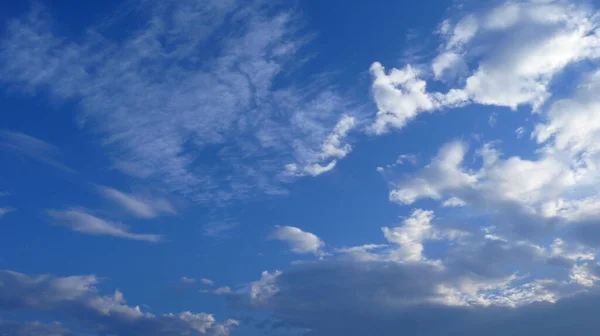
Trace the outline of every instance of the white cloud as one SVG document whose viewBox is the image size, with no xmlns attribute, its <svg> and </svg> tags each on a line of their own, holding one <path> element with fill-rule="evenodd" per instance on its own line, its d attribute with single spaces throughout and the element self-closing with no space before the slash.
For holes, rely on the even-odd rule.
<svg viewBox="0 0 600 336">
<path fill-rule="evenodd" d="M 185 284 L 186 285 L 191 285 L 196 283 L 196 279 L 192 278 L 189 278 L 184 276 L 180 279 L 181 283 Z"/>
<path fill-rule="evenodd" d="M 201 282 L 206 285 L 212 286 L 214 285 L 214 281 L 211 280 L 206 278 L 201 278 L 200 281 Z"/>
<path fill-rule="evenodd" d="M 280 73 L 292 73 L 298 66 L 299 50 L 309 39 L 298 34 L 296 15 L 278 10 L 278 6 L 259 6 L 252 2 L 211 0 L 201 2 L 186 0 L 166 3 L 159 1 L 143 1 L 146 13 L 135 16 L 140 22 L 138 31 L 124 31 L 121 41 L 113 41 L 103 31 L 119 28 L 126 14 L 103 21 L 107 25 L 86 27 L 84 38 L 74 41 L 57 34 L 51 16 L 38 5 L 29 15 L 9 21 L 7 31 L 0 43 L 0 78 L 12 90 L 48 93 L 52 100 L 78 99 L 80 124 L 104 136 L 102 143 L 112 155 L 117 168 L 138 178 L 160 182 L 169 190 L 183 194 L 198 202 L 223 202 L 252 195 L 257 189 L 272 195 L 282 192 L 281 182 L 291 179 L 280 172 L 287 162 L 299 166 L 298 175 L 317 175 L 332 169 L 337 161 L 351 150 L 343 141 L 353 119 L 341 113 L 353 114 L 352 102 L 339 94 L 322 81 L 290 84 L 278 80 Z"/>
<path fill-rule="evenodd" d="M 282 272 L 278 271 L 271 273 L 267 271 L 263 271 L 261 275 L 261 279 L 251 283 L 249 287 L 250 296 L 252 304 L 259 305 L 267 303 L 269 299 L 275 295 L 279 290 L 276 284 L 276 281 L 279 276 L 281 276 Z"/>
<path fill-rule="evenodd" d="M 320 255 L 323 253 L 322 249 L 325 244 L 321 239 L 312 233 L 303 231 L 299 228 L 288 226 L 276 226 L 271 236 L 274 239 L 286 242 L 290 247 L 292 252 L 299 254 L 303 254 L 312 253 L 316 255 Z"/>
<path fill-rule="evenodd" d="M 81 209 L 69 209 L 64 211 L 54 210 L 47 210 L 48 215 L 54 219 L 59 225 L 63 225 L 77 232 L 93 235 L 107 235 L 121 238 L 151 242 L 158 242 L 162 240 L 162 236 L 154 234 L 140 234 L 130 232 L 127 227 L 120 223 L 107 221 L 92 215 Z"/>
<path fill-rule="evenodd" d="M 128 211 L 134 216 L 142 218 L 153 218 L 159 215 L 159 213 L 175 213 L 175 210 L 168 200 L 161 198 L 146 198 L 146 199 L 126 194 L 113 188 L 105 187 L 98 187 L 103 196 L 113 201 Z"/>
<path fill-rule="evenodd" d="M 6 207 L 0 207 L 0 218 L 1 218 L 5 215 L 11 212 L 15 211 L 15 209 L 14 208 Z"/>
<path fill-rule="evenodd" d="M 390 199 L 401 203 L 408 204 L 415 202 L 418 198 L 428 197 L 436 199 L 440 199 L 445 191 L 461 188 L 473 184 L 477 178 L 475 176 L 463 171 L 461 165 L 467 150 L 466 144 L 459 142 L 451 142 L 442 147 L 435 158 L 415 176 L 398 184 L 396 188 L 390 192 Z"/>
<path fill-rule="evenodd" d="M 349 132 L 354 128 L 356 123 L 355 118 L 347 115 L 343 115 L 338 122 L 332 131 L 323 142 L 319 151 L 315 153 L 305 154 L 306 158 L 302 159 L 303 164 L 290 163 L 285 165 L 284 170 L 284 175 L 298 176 L 302 176 L 306 175 L 315 176 L 331 171 L 336 165 L 338 160 L 343 158 L 353 150 L 349 143 L 343 143 Z"/>
<path fill-rule="evenodd" d="M 443 202 L 442 205 L 442 206 L 447 207 L 461 207 L 466 205 L 466 202 L 456 197 L 451 197 Z"/>
<path fill-rule="evenodd" d="M 218 295 L 227 294 L 231 293 L 231 289 L 227 286 L 223 286 L 225 287 L 220 287 L 216 289 L 215 288 L 214 294 Z"/>
<path fill-rule="evenodd" d="M 376 62 L 371 67 L 371 73 L 374 79 L 372 87 L 373 97 L 378 109 L 376 122 L 371 127 L 374 132 L 378 134 L 386 132 L 390 127 L 399 128 L 403 127 L 408 121 L 412 119 L 419 113 L 425 111 L 430 111 L 439 108 L 440 104 L 426 92 L 426 82 L 418 78 L 418 71 L 409 66 L 403 69 L 393 69 L 387 74 L 384 68 L 381 64 Z"/>
<path fill-rule="evenodd" d="M 424 240 L 433 238 L 434 234 L 433 229 L 430 223 L 433 218 L 433 212 L 418 209 L 413 212 L 410 218 L 403 221 L 403 225 L 395 228 L 382 227 L 382 230 L 386 239 L 390 242 L 400 246 L 397 252 L 398 259 L 409 262 L 421 261 L 424 258 L 423 253 L 424 248 L 423 243 Z"/>
<path fill-rule="evenodd" d="M 26 134 L 18 132 L 4 130 L 0 130 L 0 148 L 3 148 L 15 151 L 26 155 L 34 159 L 71 173 L 75 173 L 73 170 L 62 163 L 57 158 L 61 152 L 57 147 L 46 142 Z"/>
<path fill-rule="evenodd" d="M 528 105 L 534 110 L 538 110 L 552 95 L 549 88 L 552 81 L 570 65 L 585 60 L 597 59 L 600 55 L 599 24 L 596 13 L 589 6 L 574 4 L 564 1 L 545 2 L 541 1 L 510 2 L 475 13 L 470 13 L 457 20 L 447 20 L 442 23 L 439 33 L 441 39 L 440 52 L 430 63 L 434 78 L 447 82 L 451 89 L 446 93 L 427 92 L 426 73 L 421 76 L 410 64 L 400 69 L 392 69 L 387 76 L 381 64 L 375 61 L 370 69 L 373 74 L 373 96 L 378 108 L 377 118 L 371 129 L 380 134 L 391 128 L 401 128 L 419 113 L 464 105 L 471 103 L 509 107 L 514 110 L 521 105 Z"/>
<path fill-rule="evenodd" d="M 106 334 L 139 336 L 152 334 L 158 336 L 175 334 L 224 336 L 229 335 L 229 329 L 239 324 L 234 319 L 218 323 L 212 314 L 185 311 L 177 314 L 169 314 L 157 315 L 147 312 L 143 312 L 139 306 L 134 307 L 127 305 L 123 295 L 120 291 L 116 290 L 113 295 L 101 295 L 97 286 L 101 281 L 94 275 L 81 276 L 57 277 L 48 275 L 32 276 L 12 271 L 1 270 L 0 278 L 0 311 L 9 311 L 16 310 L 37 314 L 42 313 L 57 317 L 67 317 L 92 331 Z"/>
<path fill-rule="evenodd" d="M 570 276 L 569 276 L 571 280 L 585 287 L 593 287 L 596 281 L 600 280 L 600 278 L 592 273 L 589 268 L 587 264 L 579 266 L 580 265 L 573 265 Z"/>
</svg>

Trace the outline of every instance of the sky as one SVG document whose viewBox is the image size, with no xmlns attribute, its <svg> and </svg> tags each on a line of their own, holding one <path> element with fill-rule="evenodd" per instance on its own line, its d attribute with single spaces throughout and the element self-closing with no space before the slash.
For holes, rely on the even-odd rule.
<svg viewBox="0 0 600 336">
<path fill-rule="evenodd" d="M 600 2 L 564 0 L 462 1 L 407 1 L 117 0 L 105 1 L 42 0 L 4 3 L 0 12 L 0 336 L 53 336 L 402 335 L 595 335 L 600 325 L 595 314 L 600 308 L 600 114 Z"/>
</svg>

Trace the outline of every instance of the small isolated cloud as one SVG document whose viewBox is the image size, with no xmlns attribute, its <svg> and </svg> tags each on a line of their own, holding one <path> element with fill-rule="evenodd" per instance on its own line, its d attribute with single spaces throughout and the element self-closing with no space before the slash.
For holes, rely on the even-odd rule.
<svg viewBox="0 0 600 336">
<path fill-rule="evenodd" d="M 140 218 L 152 218 L 156 217 L 161 213 L 167 213 L 174 214 L 175 210 L 169 201 L 163 198 L 145 198 L 127 194 L 113 188 L 105 187 L 99 187 L 99 190 L 103 196 L 114 202 L 126 210 L 133 215 Z"/>
<path fill-rule="evenodd" d="M 240 224 L 235 221 L 226 220 L 222 221 L 214 221 L 208 223 L 203 226 L 203 235 L 209 237 L 222 239 L 229 238 L 231 235 L 233 230 Z"/>
<path fill-rule="evenodd" d="M 519 127 L 515 130 L 515 134 L 517 138 L 518 139 L 519 139 L 523 136 L 525 132 L 525 128 L 522 126 L 520 127 Z"/>
<path fill-rule="evenodd" d="M 292 252 L 298 254 L 305 254 L 312 253 L 316 255 L 322 255 L 322 249 L 325 244 L 321 239 L 312 233 L 303 231 L 297 227 L 285 226 L 276 226 L 270 238 L 286 242 L 290 247 Z"/>
<path fill-rule="evenodd" d="M 54 210 L 48 210 L 47 214 L 59 225 L 65 226 L 76 232 L 92 235 L 106 235 L 120 238 L 150 242 L 155 243 L 162 240 L 162 236 L 155 234 L 142 234 L 130 232 L 128 227 L 120 223 L 108 221 L 97 217 L 88 213 L 82 209 L 69 209 L 64 211 Z"/>
<path fill-rule="evenodd" d="M 15 151 L 60 169 L 73 173 L 74 171 L 62 163 L 57 158 L 61 151 L 55 146 L 36 138 L 26 134 L 12 131 L 0 130 L 0 148 L 2 148 Z"/>
<path fill-rule="evenodd" d="M 213 290 L 201 290 L 202 293 L 208 293 L 213 294 L 218 296 L 220 295 L 224 295 L 231 294 L 232 292 L 231 288 L 227 286 L 222 286 L 224 287 L 220 287 Z"/>
<path fill-rule="evenodd" d="M 192 285 L 196 283 L 197 282 L 196 279 L 190 278 L 183 276 L 180 280 L 182 284 L 187 285 Z"/>
<path fill-rule="evenodd" d="M 201 278 L 200 281 L 201 282 L 206 285 L 211 286 L 215 285 L 214 284 L 214 281 L 206 278 Z"/>
<path fill-rule="evenodd" d="M 15 209 L 14 208 L 4 207 L 0 207 L 0 218 L 1 218 L 8 213 L 15 211 Z"/>
</svg>

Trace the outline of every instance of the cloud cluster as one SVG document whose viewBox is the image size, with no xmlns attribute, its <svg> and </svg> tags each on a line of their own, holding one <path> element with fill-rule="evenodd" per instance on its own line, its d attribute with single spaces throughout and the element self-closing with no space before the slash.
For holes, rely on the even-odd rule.
<svg viewBox="0 0 600 336">
<path fill-rule="evenodd" d="M 392 128 L 403 128 L 408 121 L 423 112 L 474 104 L 502 106 L 514 109 L 522 105 L 527 105 L 537 111 L 553 96 L 550 87 L 554 79 L 571 65 L 586 60 L 596 60 L 600 55 L 600 40 L 598 15 L 591 7 L 566 1 L 507 1 L 502 4 L 446 20 L 440 26 L 438 31 L 441 41 L 438 54 L 429 65 L 434 79 L 447 84 L 449 91 L 443 92 L 428 92 L 426 77 L 409 65 L 401 69 L 391 69 L 387 74 L 380 63 L 374 63 L 371 68 L 373 76 L 373 96 L 379 111 L 371 129 L 376 133 L 383 133 Z"/>
<path fill-rule="evenodd" d="M 74 99 L 78 106 L 80 124 L 102 134 L 103 143 L 112 155 L 115 167 L 133 176 L 158 181 L 169 189 L 186 195 L 197 201 L 225 201 L 261 191 L 271 194 L 284 192 L 279 183 L 300 175 L 318 175 L 332 169 L 336 162 L 351 150 L 344 140 L 355 123 L 349 101 L 321 82 L 309 82 L 305 85 L 293 84 L 285 77 L 299 65 L 294 60 L 309 38 L 301 33 L 294 14 L 260 1 L 140 1 L 119 9 L 119 14 L 97 25 L 90 26 L 77 42 L 56 33 L 50 13 L 37 4 L 26 16 L 9 21 L 7 32 L 0 42 L 0 78 L 9 88 L 27 93 L 45 92 L 54 100 Z M 122 40 L 109 39 L 111 29 L 120 29 L 129 11 L 134 11 L 139 29 L 125 34 Z M 139 215 L 149 214 L 136 206 Z"/>
<path fill-rule="evenodd" d="M 565 314 L 556 335 L 569 335 L 574 328 L 592 328 L 598 324 L 591 316 L 586 316 L 578 326 L 570 323 L 582 316 L 596 297 L 590 293 L 583 295 L 582 290 L 596 291 L 595 284 L 598 279 L 600 269 L 591 250 L 559 240 L 547 246 L 537 245 L 524 240 L 510 240 L 496 232 L 493 227 L 473 228 L 468 232 L 450 226 L 442 220 L 436 220 L 432 211 L 417 210 L 395 228 L 382 227 L 384 237 L 389 241 L 390 245 L 373 244 L 333 249 L 333 253 L 318 261 L 300 263 L 285 271 L 263 272 L 260 279 L 232 294 L 239 304 L 271 312 L 280 324 L 308 331 L 308 335 L 329 335 L 333 334 L 360 335 L 372 332 L 382 335 L 396 335 L 400 329 L 416 335 L 457 334 L 476 334 L 492 328 L 499 335 L 511 334 L 524 335 L 545 329 L 538 320 L 545 314 L 556 315 Z M 437 259 L 429 253 L 440 248 L 428 250 L 429 244 L 441 244 L 445 253 Z M 538 321 L 536 325 L 521 326 L 522 321 Z"/>
<path fill-rule="evenodd" d="M 116 290 L 113 295 L 100 295 L 97 286 L 100 280 L 92 275 L 82 276 L 56 277 L 47 275 L 33 276 L 3 269 L 0 273 L 0 312 L 32 312 L 38 314 L 47 314 L 52 317 L 64 318 L 79 323 L 90 331 L 100 334 L 115 335 L 204 335 L 226 336 L 230 334 L 230 329 L 238 325 L 236 319 L 217 322 L 212 314 L 194 313 L 187 311 L 176 314 L 155 315 L 141 310 L 139 306 L 134 307 L 127 305 L 122 293 Z M 16 330 L 33 330 L 41 336 L 54 335 L 48 331 L 54 330 L 56 335 L 71 335 L 59 325 L 41 325 L 35 323 L 16 325 L 0 323 L 0 328 L 12 328 Z"/>
</svg>

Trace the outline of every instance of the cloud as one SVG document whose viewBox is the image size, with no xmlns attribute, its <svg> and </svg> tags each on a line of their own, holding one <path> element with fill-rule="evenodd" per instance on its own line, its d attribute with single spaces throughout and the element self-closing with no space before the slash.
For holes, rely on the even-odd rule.
<svg viewBox="0 0 600 336">
<path fill-rule="evenodd" d="M 196 279 L 192 278 L 190 278 L 183 276 L 180 280 L 182 284 L 187 285 L 192 285 L 196 283 Z"/>
<path fill-rule="evenodd" d="M 19 336 L 74 336 L 75 334 L 66 329 L 61 323 L 57 322 L 46 324 L 37 321 L 31 322 L 26 322 L 6 321 L 0 320 L 0 334 L 4 335 Z"/>
<path fill-rule="evenodd" d="M 308 175 L 315 176 L 331 171 L 336 165 L 338 160 L 343 158 L 352 151 L 352 147 L 348 143 L 341 145 L 349 133 L 355 126 L 356 122 L 355 118 L 347 115 L 343 115 L 338 122 L 331 133 L 327 137 L 322 144 L 319 152 L 305 155 L 303 167 L 295 163 L 287 164 L 284 171 L 285 175 L 298 176 Z M 326 162 L 330 160 L 328 163 L 318 163 L 321 162 Z"/>
<path fill-rule="evenodd" d="M 421 112 L 434 110 L 440 107 L 440 103 L 426 92 L 426 82 L 422 80 L 418 79 L 418 72 L 410 66 L 403 69 L 392 69 L 387 75 L 384 68 L 380 63 L 376 62 L 371 67 L 371 73 L 374 79 L 372 87 L 373 96 L 378 109 L 376 122 L 372 126 L 372 131 L 378 134 L 386 132 L 390 127 L 397 128 L 402 128 L 409 121 Z"/>
<path fill-rule="evenodd" d="M 322 260 L 293 265 L 291 269 L 285 271 L 263 272 L 259 280 L 252 282 L 243 290 L 233 293 L 234 302 L 248 308 L 270 312 L 279 324 L 308 331 L 308 335 L 362 335 L 372 333 L 380 335 L 396 335 L 400 329 L 417 335 L 462 334 L 479 334 L 486 330 L 498 335 L 540 333 L 544 328 L 543 320 L 546 314 L 557 316 L 557 335 L 570 335 L 574 329 L 591 330 L 598 324 L 591 314 L 582 321 L 585 325 L 574 324 L 597 298 L 598 293 L 595 284 L 600 274 L 594 255 L 579 247 L 567 245 L 564 241 L 556 241 L 549 246 L 540 246 L 524 241 L 506 239 L 490 228 L 473 228 L 471 232 L 458 232 L 440 222 L 434 222 L 432 211 L 417 210 L 398 227 L 382 229 L 390 245 L 366 244 L 361 246 L 333 249 L 334 254 Z M 426 258 L 428 242 L 444 243 L 444 254 L 437 260 Z M 527 274 L 519 273 L 526 268 Z M 545 278 L 551 273 L 552 279 Z"/>
<path fill-rule="evenodd" d="M 163 198 L 145 199 L 126 194 L 113 188 L 105 187 L 99 187 L 101 194 L 105 197 L 111 200 L 128 211 L 133 215 L 140 218 L 152 218 L 156 217 L 161 213 L 167 213 L 174 214 L 175 210 L 168 200 Z"/>
<path fill-rule="evenodd" d="M 214 285 L 214 281 L 210 280 L 211 279 L 201 278 L 200 281 L 201 282 L 206 285 L 212 286 Z"/>
<path fill-rule="evenodd" d="M 106 334 L 131 335 L 172 335 L 172 333 L 190 335 L 215 335 L 224 336 L 229 335 L 230 328 L 237 325 L 237 320 L 228 320 L 224 322 L 217 322 L 212 314 L 200 313 L 194 313 L 187 311 L 176 314 L 155 315 L 141 310 L 139 306 L 132 307 L 127 305 L 122 293 L 116 290 L 113 295 L 101 295 L 97 286 L 99 282 L 98 278 L 92 275 L 63 277 L 56 277 L 48 275 L 32 276 L 8 270 L 1 270 L 0 275 L 0 307 L 1 312 L 24 311 L 64 319 L 78 323 L 91 331 Z"/>
<path fill-rule="evenodd" d="M 312 253 L 316 255 L 320 255 L 323 253 L 322 249 L 325 244 L 321 239 L 312 233 L 303 231 L 299 228 L 288 226 L 276 226 L 270 238 L 286 242 L 290 247 L 292 252 L 298 254 L 305 254 Z"/>
<path fill-rule="evenodd" d="M 466 205 L 466 202 L 465 202 L 459 198 L 455 197 L 451 197 L 443 202 L 442 205 L 442 206 L 447 207 L 461 207 Z"/>
<path fill-rule="evenodd" d="M 203 226 L 203 234 L 208 237 L 217 238 L 230 238 L 231 232 L 233 230 L 240 224 L 234 221 L 228 220 L 222 221 L 212 221 L 208 223 Z"/>
<path fill-rule="evenodd" d="M 475 183 L 476 177 L 462 170 L 461 166 L 467 149 L 466 143 L 454 141 L 447 144 L 442 147 L 437 155 L 430 163 L 414 176 L 412 176 L 399 183 L 395 189 L 390 192 L 390 199 L 405 204 L 411 204 L 419 198 L 428 197 L 436 199 L 440 199 L 444 191 L 463 187 Z"/>
<path fill-rule="evenodd" d="M 429 222 L 433 219 L 433 212 L 421 210 L 419 209 L 414 211 L 410 217 L 404 221 L 402 226 L 391 229 L 387 227 L 381 228 L 386 239 L 391 243 L 400 245 L 400 247 L 398 255 L 399 259 L 407 261 L 419 261 L 424 258 L 422 254 L 423 250 L 423 241 L 426 239 L 431 239 L 433 236 L 433 230 Z"/>
<path fill-rule="evenodd" d="M 41 92 L 58 101 L 77 99 L 78 120 L 85 128 L 101 134 L 103 144 L 114 160 L 114 166 L 126 173 L 145 180 L 158 181 L 168 190 L 182 194 L 198 202 L 225 202 L 261 193 L 282 194 L 282 183 L 301 175 L 317 175 L 331 169 L 351 149 L 343 140 L 353 123 L 353 103 L 322 81 L 304 80 L 303 73 L 295 72 L 302 57 L 301 48 L 309 42 L 307 36 L 300 33 L 298 15 L 273 5 L 255 2 L 213 0 L 200 2 L 186 1 L 142 1 L 135 16 L 139 30 L 124 29 L 128 8 L 120 7 L 118 16 L 106 19 L 104 24 L 87 27 L 82 39 L 74 41 L 57 33 L 51 16 L 42 6 L 35 6 L 29 14 L 9 21 L 7 31 L 0 43 L 0 76 L 7 89 L 33 94 Z M 303 173 L 285 174 L 285 164 L 296 164 Z M 112 40 L 108 32 L 116 29 L 124 33 L 120 41 Z M 298 80 L 288 80 L 289 75 L 303 77 Z"/>
<path fill-rule="evenodd" d="M 508 1 L 497 6 L 466 14 L 458 18 L 451 18 L 441 23 L 438 33 L 440 38 L 439 54 L 431 61 L 430 67 L 435 79 L 443 81 L 450 87 L 446 93 L 426 91 L 428 74 L 415 70 L 413 66 L 407 65 L 400 69 L 391 69 L 387 75 L 382 65 L 376 61 L 371 68 L 374 77 L 373 86 L 373 95 L 379 111 L 371 129 L 378 134 L 386 132 L 389 128 L 401 128 L 420 113 L 473 104 L 502 106 L 514 109 L 524 104 L 538 111 L 552 96 L 550 87 L 554 79 L 569 66 L 585 60 L 594 60 L 600 57 L 599 21 L 593 7 L 564 1 Z"/>
<path fill-rule="evenodd" d="M 1 218 L 8 213 L 15 211 L 15 209 L 14 208 L 4 207 L 0 207 L 0 218 Z"/>
<path fill-rule="evenodd" d="M 91 235 L 107 235 L 127 239 L 151 242 L 155 243 L 162 240 L 162 236 L 154 234 L 141 234 L 129 232 L 127 227 L 117 222 L 110 222 L 92 215 L 81 209 L 69 209 L 64 211 L 54 210 L 48 210 L 47 214 L 59 224 L 67 227 L 74 231 Z"/>
<path fill-rule="evenodd" d="M 0 147 L 18 152 L 45 163 L 68 172 L 72 173 L 76 172 L 60 162 L 56 157 L 59 156 L 60 150 L 55 146 L 36 138 L 26 134 L 18 132 L 4 130 L 0 130 Z"/>
<path fill-rule="evenodd" d="M 222 286 L 224 287 L 220 287 L 213 290 L 201 290 L 202 293 L 210 293 L 218 296 L 219 295 L 227 295 L 232 293 L 232 292 L 231 288 L 227 286 Z"/>
</svg>

